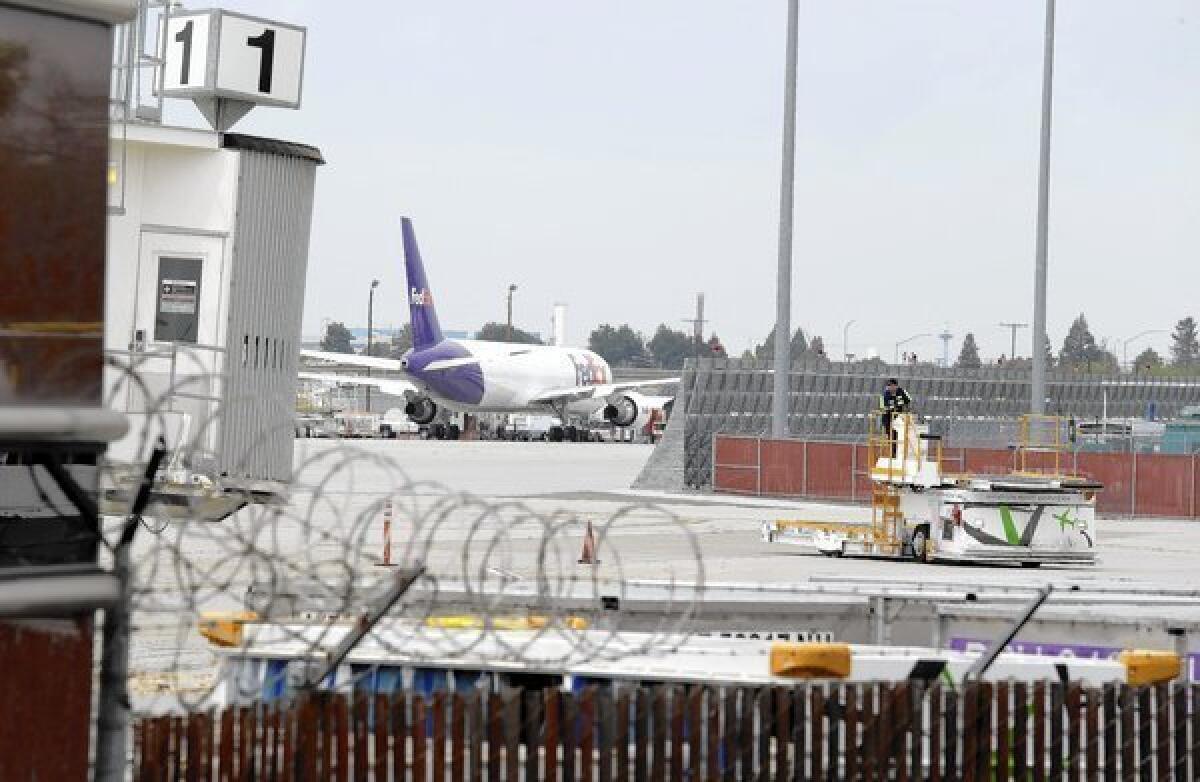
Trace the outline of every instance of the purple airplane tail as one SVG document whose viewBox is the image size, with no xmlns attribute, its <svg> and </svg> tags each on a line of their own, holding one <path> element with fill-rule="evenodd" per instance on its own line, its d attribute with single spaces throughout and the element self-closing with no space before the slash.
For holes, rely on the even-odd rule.
<svg viewBox="0 0 1200 782">
<path fill-rule="evenodd" d="M 408 290 L 413 346 L 415 351 L 425 350 L 443 341 L 443 336 L 439 323 L 432 294 L 430 289 L 410 218 L 402 217 L 403 242 Z"/>
</svg>

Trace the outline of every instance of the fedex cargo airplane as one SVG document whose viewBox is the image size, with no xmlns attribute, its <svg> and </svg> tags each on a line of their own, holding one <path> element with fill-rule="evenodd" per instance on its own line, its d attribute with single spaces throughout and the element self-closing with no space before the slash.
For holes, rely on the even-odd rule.
<svg viewBox="0 0 1200 782">
<path fill-rule="evenodd" d="M 400 360 L 309 350 L 301 351 L 305 356 L 340 363 L 402 372 L 408 384 L 363 376 L 352 380 L 387 390 L 401 390 L 407 401 L 405 411 L 414 422 L 423 425 L 433 423 L 443 409 L 471 413 L 552 412 L 565 426 L 553 427 L 549 433 L 552 440 L 587 439 L 587 422 L 599 417 L 620 427 L 641 427 L 664 405 L 664 398 L 644 396 L 637 389 L 677 383 L 678 378 L 615 384 L 607 361 L 590 350 L 553 346 L 530 345 L 444 338 L 410 218 L 401 218 L 413 347 Z M 443 431 L 452 439 L 459 434 L 454 426 Z M 571 421 L 583 421 L 581 428 Z"/>
</svg>

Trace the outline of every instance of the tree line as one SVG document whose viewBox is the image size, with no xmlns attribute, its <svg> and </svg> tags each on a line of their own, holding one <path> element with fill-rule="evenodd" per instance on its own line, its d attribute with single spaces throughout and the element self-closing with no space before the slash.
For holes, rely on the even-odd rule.
<svg viewBox="0 0 1200 782">
<path fill-rule="evenodd" d="M 1121 370 L 1121 358 L 1105 344 L 1099 343 L 1091 331 L 1085 315 L 1081 313 L 1072 323 L 1059 352 L 1055 354 L 1049 342 L 1045 344 L 1047 368 L 1084 373 L 1115 374 Z M 1200 369 L 1200 339 L 1195 318 L 1188 316 L 1177 321 L 1172 331 L 1169 361 L 1152 348 L 1146 348 L 1136 355 L 1128 368 L 1132 372 L 1144 374 L 1168 374 L 1184 372 L 1193 373 Z M 962 368 L 980 368 L 982 364 L 974 334 L 969 332 L 965 337 L 955 366 Z M 1027 358 L 1016 359 L 1002 356 L 998 363 L 1011 367 L 1026 367 L 1032 362 Z"/>
<path fill-rule="evenodd" d="M 724 356 L 725 350 L 717 334 L 698 341 L 692 334 L 660 324 L 649 339 L 628 324 L 614 325 L 603 322 L 589 334 L 588 347 L 614 366 L 655 367 L 674 370 L 681 369 L 686 358 Z M 1045 345 L 1047 367 L 1084 373 L 1117 373 L 1121 368 L 1120 357 L 1106 345 L 1099 343 L 1090 329 L 1085 315 L 1081 313 L 1072 323 L 1057 355 L 1049 343 Z M 1131 362 L 1130 371 L 1147 374 L 1165 374 L 1200 371 L 1200 336 L 1195 318 L 1188 316 L 1177 321 L 1172 331 L 1169 357 L 1162 356 L 1152 348 L 1144 348 Z M 790 354 L 793 361 L 828 362 L 824 340 L 799 328 L 790 339 Z M 526 344 L 543 344 L 536 334 L 514 327 L 509 341 L 508 327 L 503 323 L 487 322 L 475 335 L 475 339 Z M 370 355 L 399 359 L 412 345 L 410 324 L 406 324 L 394 337 L 373 339 Z M 353 334 L 340 322 L 330 322 L 321 342 L 323 351 L 353 353 Z M 983 364 L 974 333 L 966 333 L 955 366 L 961 368 L 980 368 Z M 740 358 L 767 361 L 774 359 L 774 332 L 773 328 L 764 340 L 741 354 Z M 1029 367 L 1030 358 L 1002 357 L 998 363 L 1011 368 Z"/>
</svg>

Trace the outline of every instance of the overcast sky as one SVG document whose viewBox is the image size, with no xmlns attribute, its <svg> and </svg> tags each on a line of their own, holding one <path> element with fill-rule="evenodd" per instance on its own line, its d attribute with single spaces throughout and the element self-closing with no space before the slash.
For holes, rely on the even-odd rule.
<svg viewBox="0 0 1200 782">
<path fill-rule="evenodd" d="M 516 282 L 515 322 L 546 334 L 553 302 L 568 303 L 568 339 L 581 344 L 597 322 L 628 323 L 649 335 L 660 322 L 684 329 L 698 291 L 705 292 L 711 326 L 735 355 L 765 335 L 774 321 L 785 0 L 504 0 L 400 0 L 393 2 L 222 0 L 218 5 L 309 27 L 303 105 L 299 112 L 259 108 L 234 129 L 319 145 L 329 162 L 318 175 L 303 331 L 316 335 L 324 317 L 364 325 L 368 283 L 378 276 L 377 323 L 401 325 L 406 318 L 398 217 L 413 216 L 444 329 L 476 329 L 486 320 L 503 320 L 506 287 Z M 824 336 L 831 355 L 841 355 L 843 326 L 851 318 L 850 352 L 891 355 L 896 340 L 950 325 L 953 359 L 964 333 L 973 331 L 987 356 L 1009 352 L 1003 321 L 1031 321 L 1043 1 L 1024 0 L 801 0 L 793 324 Z M 1188 0 L 1060 0 L 1055 92 L 1048 326 L 1057 350 L 1072 318 L 1082 311 L 1111 348 L 1143 329 L 1167 329 L 1184 314 L 1199 315 L 1196 262 L 1200 246 L 1200 7 Z M 940 343 L 929 337 L 906 346 L 924 356 L 940 355 Z M 1131 344 L 1130 357 L 1147 344 L 1166 349 L 1165 334 Z M 191 109 L 172 115 L 198 124 Z"/>
</svg>

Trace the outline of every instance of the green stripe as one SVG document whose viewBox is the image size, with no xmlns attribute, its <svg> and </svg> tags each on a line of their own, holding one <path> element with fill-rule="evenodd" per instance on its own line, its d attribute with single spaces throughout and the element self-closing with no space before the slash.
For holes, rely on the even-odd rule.
<svg viewBox="0 0 1200 782">
<path fill-rule="evenodd" d="M 1005 505 L 1000 505 L 999 510 L 1004 530 L 1006 540 L 1011 545 L 1020 545 L 1020 536 L 1016 528 L 1010 509 Z"/>
</svg>

